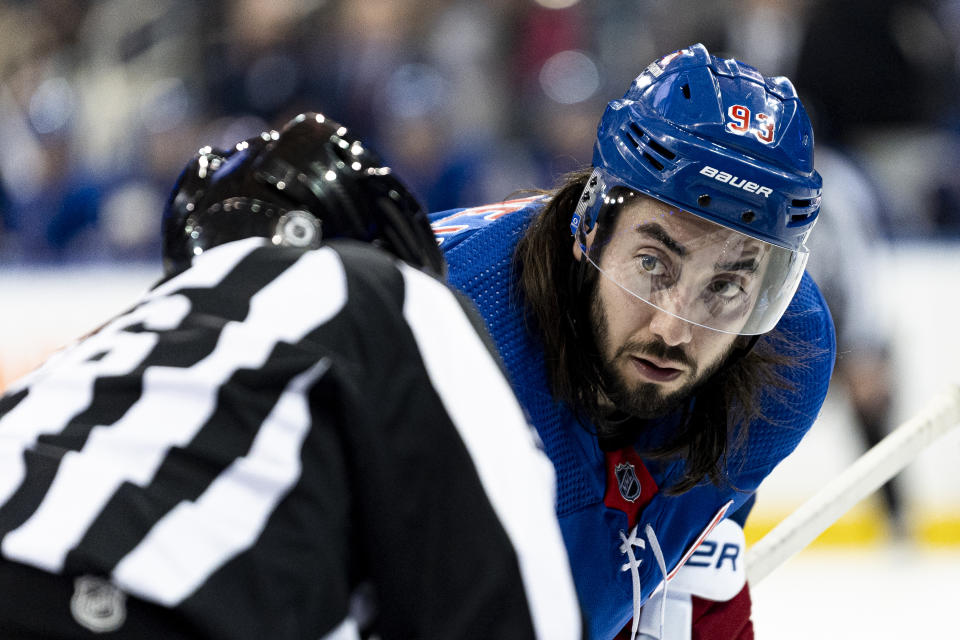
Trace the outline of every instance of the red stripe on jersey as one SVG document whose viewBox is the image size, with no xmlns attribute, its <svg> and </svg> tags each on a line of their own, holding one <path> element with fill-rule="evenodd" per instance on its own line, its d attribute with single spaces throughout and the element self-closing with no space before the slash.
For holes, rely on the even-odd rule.
<svg viewBox="0 0 960 640">
<path fill-rule="evenodd" d="M 713 519 L 687 551 L 675 567 L 667 577 L 667 580 L 671 580 L 709 534 L 723 518 L 729 508 L 734 502 L 731 500 L 718 510 Z"/>
<path fill-rule="evenodd" d="M 453 225 L 451 226 L 437 227 L 433 227 L 433 231 L 435 235 L 441 235 L 455 233 L 468 229 L 470 225 Z"/>
<path fill-rule="evenodd" d="M 436 221 L 432 224 L 437 225 L 446 224 L 455 219 L 463 217 L 474 216 L 480 216 L 486 214 L 493 214 L 484 216 L 484 219 L 490 220 L 494 220 L 504 215 L 521 209 L 534 200 L 541 197 L 539 195 L 529 197 L 469 208 Z M 435 233 L 438 231 L 435 226 Z"/>
</svg>

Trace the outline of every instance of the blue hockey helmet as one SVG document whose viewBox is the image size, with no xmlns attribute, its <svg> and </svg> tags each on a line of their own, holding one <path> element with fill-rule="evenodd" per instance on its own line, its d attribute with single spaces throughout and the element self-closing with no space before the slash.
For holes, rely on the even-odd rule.
<svg viewBox="0 0 960 640">
<path fill-rule="evenodd" d="M 785 77 L 764 77 L 754 68 L 736 60 L 712 57 L 703 45 L 697 44 L 666 56 L 649 65 L 620 99 L 609 103 L 599 125 L 593 160 L 594 169 L 571 221 L 571 229 L 588 261 L 626 290 L 661 310 L 703 327 L 746 336 L 772 330 L 790 302 L 802 276 L 807 256 L 805 241 L 819 214 L 822 180 L 814 168 L 812 126 L 791 82 Z M 668 206 L 644 210 L 640 194 L 664 203 Z"/>
<path fill-rule="evenodd" d="M 241 142 L 228 152 L 203 147 L 185 167 L 172 191 L 164 211 L 162 223 L 164 268 L 167 275 L 188 268 L 193 258 L 216 245 L 248 237 L 266 237 L 279 246 L 316 247 L 330 238 L 350 238 L 372 243 L 415 266 L 442 277 L 446 266 L 422 206 L 377 154 L 340 124 L 318 113 L 304 113 L 291 120 L 279 131 L 266 132 Z"/>
</svg>

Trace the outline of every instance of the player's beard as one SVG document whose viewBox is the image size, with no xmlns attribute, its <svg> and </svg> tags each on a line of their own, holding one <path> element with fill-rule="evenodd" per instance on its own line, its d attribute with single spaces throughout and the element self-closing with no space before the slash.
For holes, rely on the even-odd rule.
<svg viewBox="0 0 960 640">
<path fill-rule="evenodd" d="M 640 419 L 657 418 L 669 414 L 688 401 L 694 392 L 719 369 L 729 351 L 709 364 L 701 371 L 696 360 L 680 346 L 671 347 L 661 340 L 644 342 L 629 341 L 617 347 L 612 357 L 606 356 L 612 349 L 609 340 L 609 328 L 605 310 L 597 295 L 598 287 L 593 292 L 591 304 L 591 318 L 596 348 L 601 359 L 600 368 L 606 397 L 618 411 Z M 632 355 L 648 355 L 661 360 L 673 361 L 689 367 L 688 379 L 681 387 L 670 392 L 665 392 L 660 384 L 649 382 L 629 383 L 617 368 L 617 364 Z"/>
</svg>

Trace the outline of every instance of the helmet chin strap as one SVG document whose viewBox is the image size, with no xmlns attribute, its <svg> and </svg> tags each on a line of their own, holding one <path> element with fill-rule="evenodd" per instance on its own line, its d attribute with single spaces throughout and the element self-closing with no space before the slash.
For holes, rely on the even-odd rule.
<svg viewBox="0 0 960 640">
<path fill-rule="evenodd" d="M 570 303 L 564 311 L 565 319 L 574 335 L 579 338 L 579 332 L 580 328 L 576 314 L 573 310 L 576 308 L 580 308 L 580 304 L 584 302 L 589 306 L 590 300 L 584 301 L 584 286 L 588 264 L 582 253 L 580 259 L 575 262 L 568 271 L 568 290 L 570 294 Z"/>
</svg>

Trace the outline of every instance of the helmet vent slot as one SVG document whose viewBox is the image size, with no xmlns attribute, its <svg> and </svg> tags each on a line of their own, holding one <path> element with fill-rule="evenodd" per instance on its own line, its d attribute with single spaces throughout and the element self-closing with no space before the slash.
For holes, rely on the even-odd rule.
<svg viewBox="0 0 960 640">
<path fill-rule="evenodd" d="M 646 145 L 655 152 L 667 160 L 675 160 L 676 154 L 665 147 L 644 132 L 636 123 L 630 122 L 629 127 L 630 131 L 623 131 L 636 148 L 640 148 L 640 142 L 646 137 Z M 663 164 L 660 162 L 648 157 L 651 161 L 659 170 L 663 170 Z M 629 132 L 632 131 L 633 135 Z"/>
<path fill-rule="evenodd" d="M 681 90 L 684 97 L 684 98 L 688 100 L 691 99 L 691 95 L 689 83 L 686 83 L 682 85 Z"/>
<path fill-rule="evenodd" d="M 790 220 L 787 226 L 793 226 L 801 224 L 805 222 L 811 218 L 811 214 L 807 213 L 808 214 L 794 214 L 790 216 Z"/>
<path fill-rule="evenodd" d="M 651 148 L 662 156 L 669 160 L 673 160 L 676 156 L 675 154 L 651 138 L 648 139 L 648 144 Z"/>
<path fill-rule="evenodd" d="M 652 166 L 656 168 L 657 171 L 661 171 L 664 169 L 664 165 L 647 152 L 643 152 L 643 156 Z"/>
<path fill-rule="evenodd" d="M 808 199 L 792 199 L 792 206 L 795 207 L 803 208 L 811 206 L 812 201 Z M 804 218 L 805 216 L 808 214 L 804 214 Z"/>
</svg>

